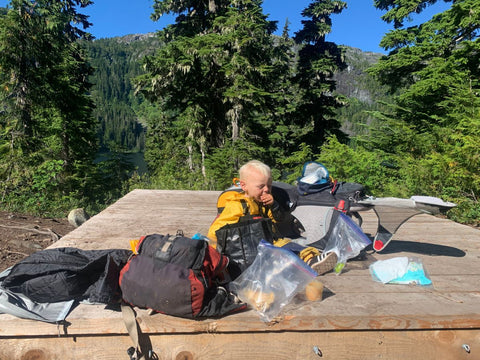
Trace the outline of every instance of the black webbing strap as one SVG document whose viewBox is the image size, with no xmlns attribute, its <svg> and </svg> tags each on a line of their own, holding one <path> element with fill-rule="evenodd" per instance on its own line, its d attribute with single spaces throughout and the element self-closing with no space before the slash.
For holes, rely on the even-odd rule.
<svg viewBox="0 0 480 360">
<path fill-rule="evenodd" d="M 268 209 L 264 206 L 261 204 L 259 206 L 259 211 L 261 216 L 265 218 L 266 218 L 270 217 L 268 215 Z"/>
<path fill-rule="evenodd" d="M 250 215 L 250 211 L 249 210 L 248 205 L 245 199 L 240 199 L 243 209 L 243 216 Z M 267 218 L 268 218 L 268 209 L 261 204 L 258 204 L 259 212 L 262 217 Z"/>
<path fill-rule="evenodd" d="M 245 199 L 240 199 L 241 204 L 243 208 L 243 216 L 249 215 L 249 209 L 247 203 Z"/>
</svg>

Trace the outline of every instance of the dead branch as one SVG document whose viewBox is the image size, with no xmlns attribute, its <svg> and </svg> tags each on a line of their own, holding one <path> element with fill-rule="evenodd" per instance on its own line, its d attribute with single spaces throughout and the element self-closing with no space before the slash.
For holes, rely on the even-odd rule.
<svg viewBox="0 0 480 360">
<path fill-rule="evenodd" d="M 51 238 L 53 242 L 54 242 L 58 241 L 61 236 L 57 234 L 53 231 L 50 229 L 46 229 L 46 231 L 39 230 L 35 228 L 29 228 L 25 227 L 15 226 L 1 225 L 0 223 L 0 227 L 8 228 L 13 229 L 24 230 L 44 235 L 49 235 Z"/>
</svg>

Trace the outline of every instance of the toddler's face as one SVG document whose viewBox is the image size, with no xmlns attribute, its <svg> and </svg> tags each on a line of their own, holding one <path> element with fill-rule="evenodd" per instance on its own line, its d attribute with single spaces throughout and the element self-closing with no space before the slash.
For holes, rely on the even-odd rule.
<svg viewBox="0 0 480 360">
<path fill-rule="evenodd" d="M 246 195 L 256 200 L 257 202 L 262 203 L 263 201 L 262 196 L 266 194 L 270 194 L 271 192 L 272 181 L 271 177 L 263 175 L 262 173 L 255 169 L 252 169 L 246 177 L 246 178 L 240 181 L 241 186 Z"/>
</svg>

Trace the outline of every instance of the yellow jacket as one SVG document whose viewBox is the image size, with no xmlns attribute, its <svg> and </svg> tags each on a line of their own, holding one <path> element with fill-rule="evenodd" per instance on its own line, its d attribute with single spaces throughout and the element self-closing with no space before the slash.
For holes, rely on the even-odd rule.
<svg viewBox="0 0 480 360">
<path fill-rule="evenodd" d="M 232 194 L 232 197 L 226 202 L 223 210 L 214 220 L 209 229 L 207 236 L 210 239 L 209 244 L 216 249 L 217 243 L 216 231 L 225 225 L 238 222 L 239 218 L 244 215 L 244 209 L 240 200 L 245 199 L 250 215 L 263 215 L 264 207 L 262 210 L 262 214 L 259 204 L 251 198 L 247 197 L 244 192 L 241 192 Z M 273 222 L 280 221 L 283 214 L 279 206 L 275 201 L 272 206 L 268 208 L 267 215 Z M 307 247 L 299 253 L 300 258 L 306 262 L 314 256 L 321 254 L 318 250 L 312 247 Z M 280 238 L 274 241 L 275 246 L 281 247 L 291 241 L 289 238 Z"/>
<path fill-rule="evenodd" d="M 258 203 L 251 198 L 246 196 L 244 192 L 232 193 L 232 198 L 227 201 L 223 210 L 216 218 L 210 226 L 207 236 L 210 240 L 210 245 L 216 248 L 217 240 L 215 232 L 222 227 L 228 224 L 237 223 L 240 217 L 244 215 L 244 210 L 240 199 L 245 199 L 250 215 L 262 215 Z M 275 221 L 271 210 L 269 209 L 267 213 L 268 217 Z"/>
</svg>

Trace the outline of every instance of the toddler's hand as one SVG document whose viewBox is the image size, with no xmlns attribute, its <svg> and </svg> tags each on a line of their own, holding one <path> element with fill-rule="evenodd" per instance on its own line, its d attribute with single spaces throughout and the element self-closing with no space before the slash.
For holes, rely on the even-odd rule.
<svg viewBox="0 0 480 360">
<path fill-rule="evenodd" d="M 274 200 L 272 195 L 270 194 L 265 194 L 261 196 L 261 200 L 263 204 L 263 205 L 268 206 L 273 204 Z"/>
</svg>

